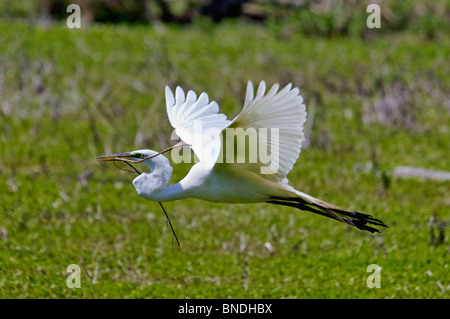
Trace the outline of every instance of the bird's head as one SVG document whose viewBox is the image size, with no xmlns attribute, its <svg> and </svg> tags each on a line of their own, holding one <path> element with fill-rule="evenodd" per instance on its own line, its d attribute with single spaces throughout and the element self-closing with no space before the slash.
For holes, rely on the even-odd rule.
<svg viewBox="0 0 450 319">
<path fill-rule="evenodd" d="M 142 163 L 148 166 L 155 161 L 169 161 L 163 156 L 158 156 L 171 150 L 176 147 L 181 147 L 187 145 L 185 142 L 181 141 L 176 144 L 160 152 L 155 151 L 147 149 L 138 150 L 130 152 L 99 156 L 95 160 L 102 161 L 123 161 L 131 163 Z"/>
<path fill-rule="evenodd" d="M 105 155 L 97 157 L 96 160 L 101 161 L 123 161 L 131 163 L 139 163 L 148 164 L 152 159 L 161 154 L 155 151 L 147 149 L 138 150 L 124 153 L 113 154 L 109 155 Z"/>
</svg>

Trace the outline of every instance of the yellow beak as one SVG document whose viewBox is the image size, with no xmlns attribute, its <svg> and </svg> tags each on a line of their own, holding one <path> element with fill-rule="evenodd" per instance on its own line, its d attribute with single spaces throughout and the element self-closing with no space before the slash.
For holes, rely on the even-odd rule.
<svg viewBox="0 0 450 319">
<path fill-rule="evenodd" d="M 126 152 L 128 153 L 122 153 L 107 155 L 100 156 L 96 157 L 96 160 L 101 161 L 128 161 L 133 162 L 133 159 L 135 159 L 131 154 L 131 153 Z M 135 160 L 140 160 L 138 159 L 137 159 Z"/>
</svg>

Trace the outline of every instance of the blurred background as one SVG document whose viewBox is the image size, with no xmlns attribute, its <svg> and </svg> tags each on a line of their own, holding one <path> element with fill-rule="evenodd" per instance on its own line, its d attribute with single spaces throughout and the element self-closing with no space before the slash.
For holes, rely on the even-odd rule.
<svg viewBox="0 0 450 319">
<path fill-rule="evenodd" d="M 7 2 L 1 3 L 1 17 L 6 21 L 24 21 L 48 26 L 68 18 L 67 7 L 71 4 L 80 5 L 82 25 L 87 26 L 97 23 L 117 24 L 118 23 L 152 25 L 163 23 L 172 23 L 186 26 L 206 17 L 217 23 L 230 19 L 245 20 L 262 24 L 275 23 L 281 28 L 313 35 L 327 36 L 346 35 L 361 37 L 368 37 L 371 33 L 366 24 L 367 14 L 366 9 L 371 3 L 382 7 L 381 13 L 382 27 L 379 33 L 395 32 L 408 30 L 432 40 L 440 34 L 448 33 L 448 1 L 443 0 L 433 1 L 383 1 L 379 0 L 367 1 L 351 0 L 347 1 L 329 0 L 306 1 L 294 0 L 136 0 L 132 1 L 120 0 L 81 0 L 77 1 L 63 0 L 32 0 Z"/>
<path fill-rule="evenodd" d="M 23 0 L 0 2 L 0 298 L 448 298 L 450 291 L 449 197 L 450 77 L 450 1 L 335 1 L 231 0 L 195 1 L 108 0 L 94 1 Z M 161 150 L 173 144 L 164 98 L 164 85 L 205 92 L 220 105 L 220 111 L 232 119 L 242 109 L 247 81 L 286 84 L 290 82 L 301 89 L 308 113 L 302 154 L 288 177 L 293 187 L 345 208 L 372 214 L 391 226 L 375 237 L 321 217 L 280 206 L 214 204 L 193 199 L 165 204 L 182 246 L 173 246 L 171 234 L 159 205 L 138 197 L 131 182 L 136 175 L 95 161 L 96 156 L 145 148 Z M 67 265 L 78 264 L 81 270 L 81 289 L 72 289 L 66 286 Z M 381 289 L 367 287 L 368 265 L 381 265 Z M 368 28 L 368 4 L 379 4 L 381 28 Z M 81 28 L 68 28 L 69 4 L 80 5 Z M 173 183 L 178 181 L 191 169 L 189 164 L 174 165 Z"/>
</svg>

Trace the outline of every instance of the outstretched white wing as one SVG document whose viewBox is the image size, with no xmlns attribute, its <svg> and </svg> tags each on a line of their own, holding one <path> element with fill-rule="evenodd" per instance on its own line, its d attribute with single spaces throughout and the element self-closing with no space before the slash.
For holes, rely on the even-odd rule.
<svg viewBox="0 0 450 319">
<path fill-rule="evenodd" d="M 214 101 L 209 102 L 208 94 L 202 92 L 198 98 L 195 92 L 190 89 L 186 96 L 182 88 L 178 86 L 175 91 L 175 97 L 170 88 L 166 85 L 165 92 L 166 102 L 168 118 L 176 133 L 183 141 L 190 145 L 200 161 L 214 165 L 219 155 L 221 147 L 221 142 L 220 135 L 221 131 L 231 123 L 224 114 L 218 113 L 219 109 L 218 104 Z"/>
<path fill-rule="evenodd" d="M 286 177 L 299 156 L 304 138 L 303 131 L 303 126 L 306 120 L 306 112 L 302 97 L 298 88 L 292 88 L 291 83 L 278 92 L 279 87 L 278 83 L 274 84 L 270 90 L 265 95 L 266 85 L 264 81 L 261 82 L 254 97 L 254 89 L 253 84 L 250 80 L 247 87 L 245 103 L 242 111 L 231 123 L 230 128 L 236 129 L 241 127 L 244 131 L 250 128 L 256 130 L 258 137 L 258 160 L 254 163 L 246 164 L 245 168 L 253 171 L 259 174 L 266 179 L 287 184 L 288 180 Z M 267 159 L 263 160 L 262 155 L 267 154 Z"/>
</svg>

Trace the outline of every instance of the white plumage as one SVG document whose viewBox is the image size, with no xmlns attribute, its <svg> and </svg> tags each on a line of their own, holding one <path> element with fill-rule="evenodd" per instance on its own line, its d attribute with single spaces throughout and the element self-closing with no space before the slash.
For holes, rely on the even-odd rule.
<svg viewBox="0 0 450 319">
<path fill-rule="evenodd" d="M 98 157 L 97 160 L 121 160 L 134 163 L 142 163 L 151 168 L 151 172 L 140 174 L 133 182 L 139 196 L 155 201 L 172 201 L 190 197 L 215 202 L 238 203 L 254 203 L 261 202 L 294 207 L 319 214 L 371 232 L 378 232 L 372 225 L 387 227 L 383 222 L 366 214 L 347 211 L 294 189 L 288 182 L 287 176 L 299 156 L 304 138 L 303 127 L 306 120 L 306 112 L 300 90 L 289 84 L 279 91 L 279 84 L 274 84 L 266 94 L 266 83 L 261 81 L 255 96 L 253 84 L 248 81 L 244 106 L 240 114 L 231 121 L 223 114 L 219 113 L 219 105 L 214 101 L 210 102 L 207 94 L 203 93 L 198 96 L 192 90 L 185 94 L 181 87 L 176 87 L 175 96 L 169 87 L 165 88 L 166 105 L 169 121 L 182 141 L 191 146 L 199 161 L 180 182 L 168 186 L 172 171 L 169 160 L 160 153 L 150 150 L 142 150 Z M 257 156 L 255 161 L 249 161 L 253 144 L 249 145 L 228 147 L 231 140 L 247 135 L 258 143 L 258 155 L 264 154 L 268 155 L 265 160 Z M 241 159 L 249 155 L 248 160 L 243 162 L 239 160 L 240 153 L 246 153 Z"/>
<path fill-rule="evenodd" d="M 252 82 L 249 81 L 247 88 L 245 103 L 242 111 L 233 121 L 230 126 L 234 128 L 240 127 L 245 129 L 250 128 L 260 129 L 262 128 L 279 130 L 279 134 L 278 139 L 262 139 L 261 142 L 266 142 L 267 145 L 259 145 L 259 147 L 264 147 L 269 150 L 273 148 L 271 144 L 273 142 L 278 143 L 277 147 L 278 151 L 276 154 L 271 154 L 271 162 L 279 162 L 278 170 L 272 174 L 264 174 L 266 179 L 286 184 L 288 183 L 287 176 L 299 156 L 302 143 L 304 139 L 303 130 L 303 126 L 306 120 L 306 111 L 302 96 L 298 93 L 301 91 L 297 88 L 291 89 L 292 85 L 288 84 L 285 88 L 278 92 L 279 87 L 278 83 L 274 84 L 265 96 L 266 85 L 264 81 L 261 82 L 257 91 L 256 97 L 254 97 L 254 90 Z M 259 171 L 263 164 L 258 161 Z"/>
<path fill-rule="evenodd" d="M 201 162 L 209 163 L 210 165 L 214 165 L 220 152 L 220 141 L 219 136 L 221 131 L 229 125 L 232 121 L 227 120 L 225 115 L 218 113 L 219 107 L 215 101 L 209 102 L 208 94 L 202 93 L 197 100 L 196 92 L 191 91 L 185 96 L 184 92 L 181 87 L 177 87 L 175 91 L 175 97 L 167 85 L 165 91 L 167 112 L 169 120 L 177 135 L 186 143 L 190 145 Z M 196 131 L 196 127 L 201 130 Z"/>
</svg>

